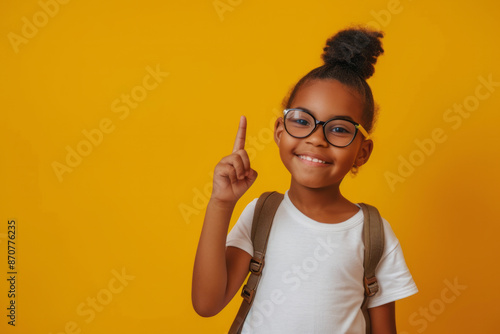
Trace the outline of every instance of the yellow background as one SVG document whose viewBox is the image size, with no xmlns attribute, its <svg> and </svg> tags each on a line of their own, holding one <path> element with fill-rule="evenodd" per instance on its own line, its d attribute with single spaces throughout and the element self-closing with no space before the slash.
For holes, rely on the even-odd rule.
<svg viewBox="0 0 500 334">
<path fill-rule="evenodd" d="M 399 333 L 493 333 L 498 331 L 499 223 L 498 219 L 500 86 L 482 87 L 479 76 L 500 83 L 498 34 L 500 14 L 497 0 L 435 2 L 430 0 L 291 1 L 221 0 L 226 10 L 218 14 L 213 1 L 72 1 L 54 6 L 52 1 L 3 1 L 0 5 L 1 194 L 0 199 L 0 333 L 225 333 L 240 303 L 239 296 L 218 316 L 207 319 L 197 316 L 191 307 L 190 290 L 193 263 L 214 165 L 231 150 L 240 114 L 247 115 L 253 165 L 260 177 L 236 207 L 235 218 L 248 202 L 266 190 L 286 190 L 290 179 L 269 136 L 270 124 L 279 111 L 281 100 L 297 80 L 309 70 L 321 64 L 320 55 L 326 39 L 351 23 L 366 23 L 383 28 L 385 54 L 379 59 L 374 77 L 369 80 L 381 111 L 374 135 L 375 149 L 371 159 L 355 178 L 348 176 L 342 189 L 351 200 L 375 204 L 391 224 L 401 242 L 408 265 L 421 292 L 396 304 Z M 17 219 L 17 326 L 7 326 L 7 220 Z M 53 163 L 66 164 L 67 147 L 78 148 L 89 154 L 59 180 Z M 388 172 L 397 174 L 400 162 L 411 157 L 420 165 L 391 187 L 386 178 Z M 97 146 L 85 147 L 84 132 L 99 128 L 104 119 L 112 127 Z M 437 127 L 447 139 L 423 156 L 414 140 L 428 140 Z M 445 119 L 449 109 L 466 101 L 472 111 L 460 124 Z M 126 115 L 111 105 L 132 92 L 143 99 Z M 90 321 L 88 302 L 93 298 L 103 302 Z M 156 84 L 148 74 L 148 68 L 165 72 Z M 123 270 L 130 279 L 122 284 L 113 277 Z M 52 3 L 51 16 L 41 13 L 44 3 Z M 462 286 L 454 294 L 447 286 L 447 282 Z M 35 20 L 40 27 L 30 31 L 25 25 Z M 483 99 L 474 100 L 478 88 Z"/>
</svg>

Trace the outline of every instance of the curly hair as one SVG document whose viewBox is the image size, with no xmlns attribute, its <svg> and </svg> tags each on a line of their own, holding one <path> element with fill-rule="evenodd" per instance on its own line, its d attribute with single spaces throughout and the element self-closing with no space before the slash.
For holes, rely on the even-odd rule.
<svg viewBox="0 0 500 334">
<path fill-rule="evenodd" d="M 328 40 L 323 50 L 322 58 L 324 62 L 323 65 L 312 70 L 299 80 L 289 94 L 283 101 L 282 105 L 284 109 L 289 108 L 299 89 L 308 81 L 319 79 L 330 79 L 337 80 L 343 84 L 352 88 L 364 99 L 364 110 L 361 122 L 363 126 L 369 133 L 372 131 L 376 118 L 377 108 L 374 101 L 371 89 L 367 83 L 366 80 L 374 74 L 374 66 L 379 55 L 383 54 L 383 50 L 381 40 L 383 33 L 379 31 L 375 31 L 360 27 L 358 28 L 351 28 L 340 31 Z"/>
</svg>

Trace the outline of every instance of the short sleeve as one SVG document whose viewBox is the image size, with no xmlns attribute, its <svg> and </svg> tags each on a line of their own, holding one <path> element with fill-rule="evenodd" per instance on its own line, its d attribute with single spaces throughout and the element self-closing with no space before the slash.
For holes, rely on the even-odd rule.
<svg viewBox="0 0 500 334">
<path fill-rule="evenodd" d="M 379 286 L 379 292 L 369 299 L 368 304 L 368 308 L 379 306 L 391 302 L 408 297 L 418 292 L 418 289 L 406 264 L 401 246 L 392 229 L 387 221 L 383 219 L 384 224 L 385 242 L 385 251 L 376 269 L 376 275 Z"/>
<path fill-rule="evenodd" d="M 230 246 L 242 249 L 252 256 L 253 256 L 253 244 L 251 240 L 251 233 L 253 217 L 257 199 L 255 199 L 247 205 L 241 214 L 239 218 L 227 236 L 226 243 L 226 247 Z"/>
</svg>

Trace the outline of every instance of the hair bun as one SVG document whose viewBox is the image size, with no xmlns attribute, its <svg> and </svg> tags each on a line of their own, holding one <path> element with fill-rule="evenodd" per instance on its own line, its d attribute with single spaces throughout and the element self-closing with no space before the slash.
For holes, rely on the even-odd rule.
<svg viewBox="0 0 500 334">
<path fill-rule="evenodd" d="M 384 52 L 381 41 L 383 34 L 382 32 L 369 30 L 365 28 L 352 28 L 340 31 L 334 36 L 327 40 L 322 57 L 326 65 L 341 65 L 349 67 L 365 80 L 372 76 L 374 72 L 374 67 L 378 56 Z"/>
</svg>

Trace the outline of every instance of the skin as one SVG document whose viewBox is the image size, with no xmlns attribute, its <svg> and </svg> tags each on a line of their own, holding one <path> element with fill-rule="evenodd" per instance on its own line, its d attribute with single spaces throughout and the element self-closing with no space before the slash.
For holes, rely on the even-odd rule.
<svg viewBox="0 0 500 334">
<path fill-rule="evenodd" d="M 211 198 L 207 208 L 194 265 L 192 291 L 192 301 L 194 309 L 199 315 L 207 317 L 215 315 L 223 309 L 239 290 L 247 275 L 251 256 L 239 248 L 225 246 L 228 227 L 235 204 L 254 182 L 258 173 L 251 168 L 249 158 L 244 148 L 246 133 L 246 119 L 242 116 L 232 153 L 221 160 L 216 167 L 214 173 L 214 185 Z M 333 147 L 325 140 L 322 128 L 318 126 L 309 137 L 300 139 L 292 137 L 285 131 L 282 117 L 275 122 L 274 139 L 279 148 L 280 156 L 284 164 L 291 174 L 290 188 L 288 193 L 291 201 L 305 215 L 319 222 L 331 224 L 338 223 L 346 220 L 358 212 L 359 208 L 342 196 L 339 188 L 342 180 L 354 165 L 361 166 L 367 162 L 373 149 L 373 141 L 365 138 L 359 133 L 349 146 L 342 148 Z M 355 91 L 335 80 L 314 80 L 303 85 L 297 93 L 290 107 L 308 109 L 319 121 L 326 121 L 336 116 L 346 116 L 360 123 L 363 110 L 363 100 Z M 394 302 L 369 309 L 373 334 L 396 334 L 395 303 Z M 307 155 L 327 162 L 326 164 L 309 162 L 300 158 L 301 155 Z"/>
<path fill-rule="evenodd" d="M 238 291 L 247 275 L 251 256 L 246 252 L 238 248 L 225 246 L 228 228 L 234 207 L 239 199 L 255 181 L 257 174 L 250 166 L 248 155 L 244 149 L 246 134 L 246 119 L 242 116 L 233 149 L 233 153 L 223 158 L 215 167 L 213 187 L 211 198 L 207 206 L 204 222 L 196 255 L 193 273 L 192 292 L 192 301 L 195 311 L 200 315 L 206 317 L 215 315 L 222 310 Z"/>
<path fill-rule="evenodd" d="M 367 162 L 373 148 L 373 141 L 364 139 L 359 133 L 349 146 L 342 148 L 332 146 L 325 139 L 322 129 L 318 126 L 309 137 L 300 139 L 292 137 L 285 131 L 282 118 L 278 118 L 275 125 L 275 141 L 279 148 L 281 159 L 291 175 L 291 181 L 289 193 L 290 199 L 299 210 L 309 217 L 317 221 L 327 223 L 336 223 L 344 221 L 358 212 L 359 208 L 341 195 L 339 187 L 342 181 L 354 165 L 360 166 Z M 302 85 L 291 104 L 290 108 L 304 108 L 308 110 L 320 121 L 326 121 L 337 116 L 344 116 L 352 118 L 355 122 L 360 122 L 363 110 L 363 103 L 357 93 L 335 80 L 316 80 Z M 312 164 L 299 158 L 298 155 L 306 155 L 326 161 L 328 164 Z"/>
</svg>

